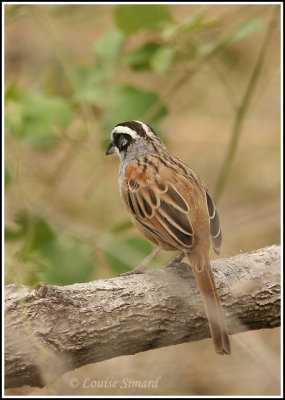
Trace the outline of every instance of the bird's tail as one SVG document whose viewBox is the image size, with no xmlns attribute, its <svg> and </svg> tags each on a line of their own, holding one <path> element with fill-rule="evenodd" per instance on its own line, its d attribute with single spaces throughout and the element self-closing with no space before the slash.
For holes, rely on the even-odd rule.
<svg viewBox="0 0 285 400">
<path fill-rule="evenodd" d="M 204 259 L 194 254 L 187 255 L 193 270 L 198 287 L 202 297 L 208 321 L 211 334 L 216 352 L 222 355 L 227 354 L 231 354 L 230 342 L 227 330 L 226 322 L 213 276 L 212 273 L 210 263 L 207 256 Z"/>
</svg>

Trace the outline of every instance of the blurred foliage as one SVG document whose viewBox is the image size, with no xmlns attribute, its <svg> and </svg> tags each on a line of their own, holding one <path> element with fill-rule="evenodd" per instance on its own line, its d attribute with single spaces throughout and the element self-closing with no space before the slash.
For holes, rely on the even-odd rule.
<svg viewBox="0 0 285 400">
<path fill-rule="evenodd" d="M 68 10 L 79 11 L 77 6 L 54 5 L 41 10 L 41 6 L 5 5 L 6 25 L 28 15 L 38 21 L 49 34 L 57 53 L 58 63 L 49 67 L 56 74 L 56 80 L 51 80 L 52 74 L 43 75 L 39 81 L 37 90 L 30 89 L 16 79 L 7 80 L 5 92 L 5 131 L 7 140 L 13 143 L 21 143 L 21 152 L 26 152 L 36 158 L 62 150 L 63 140 L 76 150 L 64 150 L 61 161 L 55 165 L 53 178 L 46 178 L 46 185 L 56 184 L 71 167 L 76 158 L 75 153 L 83 142 L 92 136 L 94 123 L 99 134 L 102 154 L 106 147 L 112 127 L 120 122 L 133 119 L 143 120 L 161 132 L 161 123 L 168 114 L 168 100 L 203 63 L 207 63 L 212 56 L 230 60 L 236 44 L 258 33 L 263 27 L 263 21 L 257 16 L 243 16 L 224 29 L 222 18 L 208 17 L 206 9 L 199 9 L 186 16 L 183 21 L 177 21 L 166 4 L 121 4 L 113 7 L 113 27 L 107 29 L 93 44 L 93 62 L 86 64 L 69 62 L 53 33 L 47 18 L 55 14 L 58 19 Z M 42 208 L 42 213 L 36 213 L 23 207 L 13 219 L 18 229 L 6 228 L 5 237 L 8 244 L 7 257 L 7 281 L 13 281 L 13 264 L 20 266 L 26 272 L 21 274 L 23 283 L 35 284 L 38 280 L 63 284 L 85 281 L 91 278 L 96 262 L 90 254 L 94 244 L 87 243 L 80 235 L 76 239 L 56 228 Z M 151 246 L 144 238 L 124 237 L 131 224 L 124 221 L 110 229 L 108 240 L 100 240 L 101 233 L 94 232 L 95 247 L 102 251 L 113 273 L 119 273 L 136 264 L 151 250 Z M 166 85 L 169 81 L 173 85 L 166 92 L 146 89 L 138 83 L 140 75 L 147 72 L 155 79 L 161 79 Z M 10 171 L 18 171 L 17 160 L 10 157 L 5 166 L 5 184 L 8 192 L 17 176 Z M 233 67 L 224 63 L 225 69 Z M 125 260 L 124 254 L 129 254 L 129 259 Z M 128 79 L 128 70 L 132 78 Z M 140 40 L 133 42 L 137 36 Z M 80 126 L 79 120 L 84 121 Z"/>
<path fill-rule="evenodd" d="M 35 285 L 39 282 L 67 284 L 112 276 L 131 269 L 141 262 L 154 246 L 134 229 L 122 206 L 117 185 L 118 158 L 105 158 L 106 146 L 110 139 L 110 131 L 114 125 L 125 120 L 140 119 L 154 127 L 172 152 L 191 165 L 214 194 L 225 155 L 231 147 L 235 123 L 241 129 L 241 114 L 247 116 L 236 156 L 230 168 L 231 173 L 218 204 L 224 239 L 221 257 L 230 256 L 280 242 L 280 80 L 279 5 L 271 4 L 178 4 L 19 4 L 5 3 L 5 21 L 5 273 L 6 283 Z M 56 382 L 42 389 L 26 387 L 11 390 L 10 395 L 118 395 L 182 395 L 186 396 L 279 395 L 278 354 L 280 341 L 274 330 L 234 335 L 232 356 L 226 360 L 216 356 L 210 340 L 158 349 L 154 352 L 143 352 L 131 357 L 121 357 L 85 367 L 69 373 L 81 382 L 88 376 L 104 381 L 106 377 L 121 379 L 130 376 L 137 380 L 161 377 L 158 389 L 139 391 L 137 387 L 130 390 L 69 388 L 66 374 Z M 162 265 L 176 254 L 169 252 L 160 252 L 150 266 Z M 260 78 L 249 108 L 248 100 L 259 72 Z M 266 56 L 261 50 L 267 36 L 269 52 Z M 274 22 L 273 35 L 270 39 L 267 28 Z"/>
<path fill-rule="evenodd" d="M 5 124 L 6 128 L 6 134 L 10 134 L 23 141 L 28 145 L 39 150 L 43 150 L 53 145 L 55 137 L 53 127 L 58 126 L 65 128 L 70 124 L 72 117 L 72 109 L 70 104 L 65 99 L 47 96 L 42 93 L 30 93 L 20 88 L 16 82 L 7 85 L 5 94 L 6 112 Z"/>
<path fill-rule="evenodd" d="M 143 237 L 134 237 L 120 238 L 115 237 L 106 242 L 104 247 L 106 256 L 108 263 L 113 271 L 116 275 L 124 272 L 128 270 L 132 270 L 134 266 L 136 266 L 152 251 L 152 246 L 150 242 L 145 240 Z"/>
<path fill-rule="evenodd" d="M 80 282 L 88 281 L 91 277 L 93 270 L 93 264 L 88 246 L 81 243 L 71 237 L 64 235 L 56 230 L 51 224 L 42 218 L 34 215 L 29 215 L 24 211 L 16 217 L 17 229 L 5 228 L 5 237 L 7 241 L 12 241 L 19 240 L 24 243 L 12 254 L 17 260 L 25 263 L 25 268 L 22 272 L 22 283 L 27 284 L 35 284 L 39 282 L 44 282 L 50 284 L 70 284 Z M 13 271 L 13 266 L 9 267 L 14 257 L 9 257 L 6 271 L 8 275 Z"/>
<path fill-rule="evenodd" d="M 131 4 L 133 5 L 128 5 L 120 5 L 115 8 L 114 15 L 115 22 L 119 29 L 128 34 L 132 34 L 142 30 L 151 31 L 159 31 L 163 29 L 174 21 L 168 8 L 166 5 L 150 4 L 139 5 Z"/>
<path fill-rule="evenodd" d="M 10 169 L 7 164 L 8 163 L 5 163 L 4 172 L 4 181 L 5 187 L 8 186 L 11 181 L 12 178 L 11 174 Z"/>
</svg>

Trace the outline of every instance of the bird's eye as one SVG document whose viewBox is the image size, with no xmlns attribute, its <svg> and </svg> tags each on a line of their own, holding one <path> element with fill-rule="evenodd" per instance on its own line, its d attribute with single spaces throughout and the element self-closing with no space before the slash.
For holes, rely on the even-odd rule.
<svg viewBox="0 0 285 400">
<path fill-rule="evenodd" d="M 117 143 L 117 148 L 120 150 L 118 151 L 126 150 L 131 141 L 131 136 L 126 134 L 121 134 L 118 138 Z"/>
</svg>

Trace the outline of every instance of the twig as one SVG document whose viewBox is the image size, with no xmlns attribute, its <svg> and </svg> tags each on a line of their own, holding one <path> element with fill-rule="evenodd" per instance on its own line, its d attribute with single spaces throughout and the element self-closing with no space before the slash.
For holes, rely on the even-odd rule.
<svg viewBox="0 0 285 400">
<path fill-rule="evenodd" d="M 278 4 L 273 11 L 272 17 L 268 25 L 260 51 L 254 68 L 240 106 L 238 107 L 235 119 L 230 142 L 227 151 L 216 186 L 214 194 L 215 203 L 219 200 L 229 174 L 231 165 L 236 151 L 238 142 L 242 129 L 242 125 L 256 86 L 257 81 L 260 74 L 266 53 L 268 49 L 271 38 L 275 27 L 276 17 L 279 13 L 280 7 Z"/>
</svg>

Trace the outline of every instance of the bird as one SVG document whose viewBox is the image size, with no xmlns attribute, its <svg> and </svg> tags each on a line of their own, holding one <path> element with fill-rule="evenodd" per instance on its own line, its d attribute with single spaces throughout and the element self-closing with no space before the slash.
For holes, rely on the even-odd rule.
<svg viewBox="0 0 285 400">
<path fill-rule="evenodd" d="M 111 141 L 106 151 L 106 156 L 115 153 L 120 157 L 119 175 L 118 180 L 121 199 L 132 222 L 144 236 L 156 245 L 154 250 L 139 266 L 138 273 L 159 250 L 181 251 L 182 257 L 187 257 L 193 271 L 203 302 L 215 350 L 219 355 L 231 354 L 231 347 L 225 318 L 211 269 L 209 253 L 211 243 L 216 254 L 219 254 L 222 242 L 222 234 L 220 226 L 219 216 L 208 189 L 197 173 L 194 172 L 190 166 L 171 154 L 156 133 L 149 125 L 137 120 L 118 123 L 111 131 Z"/>
</svg>

